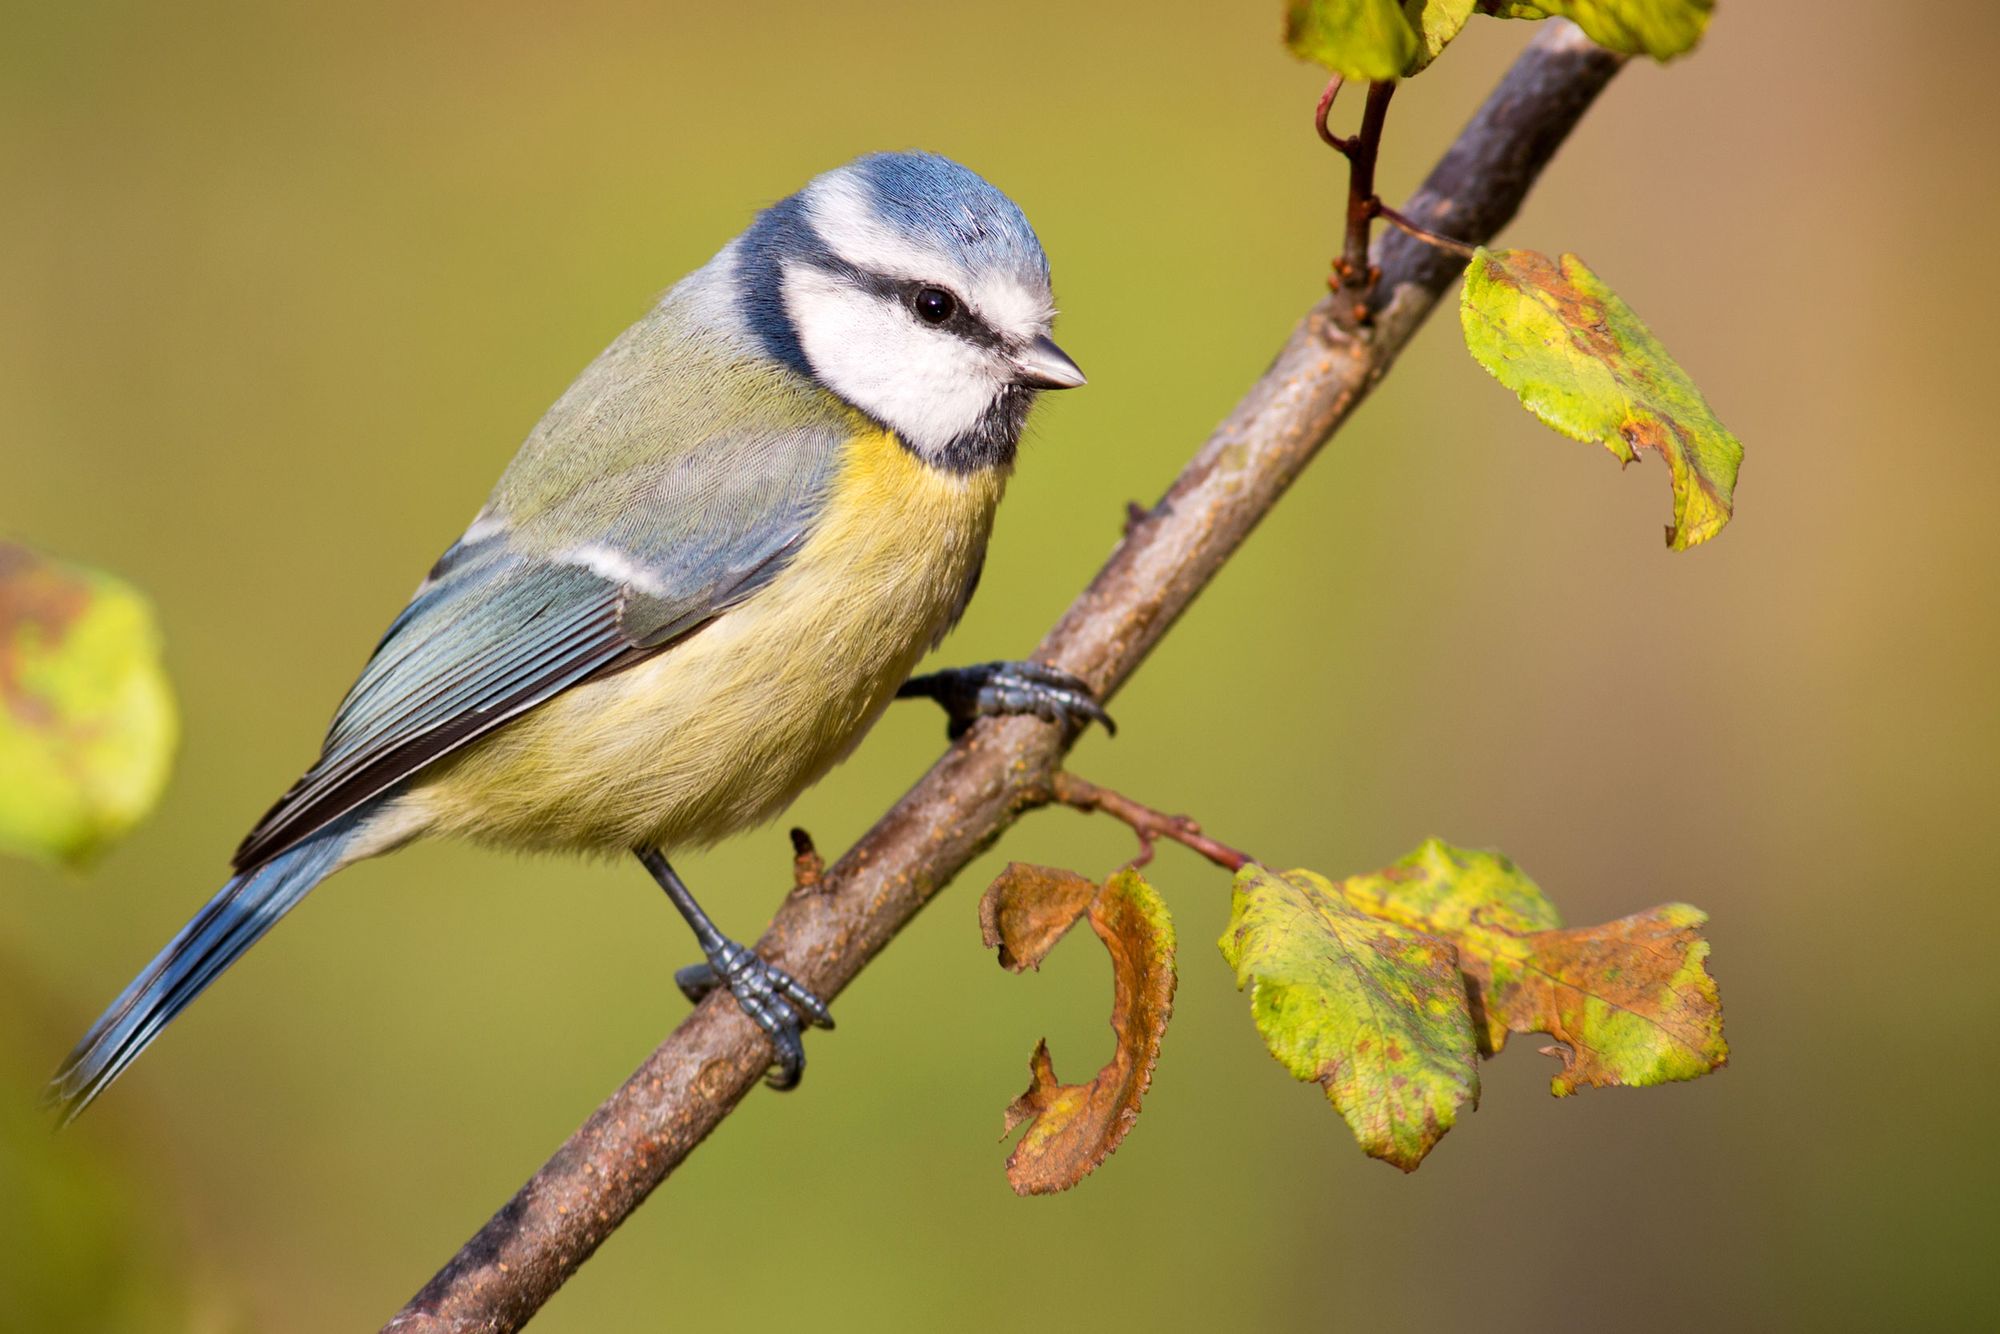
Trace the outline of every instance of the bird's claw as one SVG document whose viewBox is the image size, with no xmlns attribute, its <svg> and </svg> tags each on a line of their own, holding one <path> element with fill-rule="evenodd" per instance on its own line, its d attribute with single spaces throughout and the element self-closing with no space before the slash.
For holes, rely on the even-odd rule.
<svg viewBox="0 0 2000 1334">
<path fill-rule="evenodd" d="M 825 1003 L 783 969 L 767 963 L 748 948 L 728 939 L 703 962 L 678 969 L 674 980 L 689 1000 L 698 1002 L 718 988 L 727 988 L 747 1015 L 765 1032 L 773 1048 L 773 1065 L 766 1082 L 775 1089 L 788 1090 L 799 1085 L 806 1059 L 800 1033 L 804 1024 L 831 1029 L 835 1024 Z"/>
<path fill-rule="evenodd" d="M 927 697 L 936 700 L 947 711 L 949 737 L 956 739 L 981 717 L 1030 714 L 1065 727 L 1096 721 L 1114 736 L 1117 727 L 1084 680 L 1060 669 L 1032 661 L 999 661 L 935 672 L 911 678 L 899 689 L 899 697 Z"/>
</svg>

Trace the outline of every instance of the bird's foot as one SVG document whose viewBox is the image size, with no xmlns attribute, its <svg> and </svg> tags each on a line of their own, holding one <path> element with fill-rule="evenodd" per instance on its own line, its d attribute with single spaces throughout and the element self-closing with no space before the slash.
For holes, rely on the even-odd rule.
<svg viewBox="0 0 2000 1334">
<path fill-rule="evenodd" d="M 908 679 L 898 691 L 899 698 L 924 697 L 936 700 L 948 712 L 950 737 L 956 739 L 981 717 L 1030 714 L 1063 726 L 1082 725 L 1094 719 L 1115 735 L 1116 725 L 1096 699 L 1088 684 L 1070 673 L 1032 661 L 998 661 L 930 673 Z"/>
<path fill-rule="evenodd" d="M 766 1080 L 774 1089 L 788 1090 L 799 1085 L 805 1062 L 801 1031 L 804 1024 L 831 1029 L 835 1024 L 825 1003 L 780 967 L 768 964 L 747 947 L 726 938 L 703 962 L 682 968 L 675 973 L 676 983 L 690 1000 L 698 1002 L 715 989 L 726 987 L 747 1015 L 764 1031 L 773 1046 L 773 1066 Z"/>
</svg>

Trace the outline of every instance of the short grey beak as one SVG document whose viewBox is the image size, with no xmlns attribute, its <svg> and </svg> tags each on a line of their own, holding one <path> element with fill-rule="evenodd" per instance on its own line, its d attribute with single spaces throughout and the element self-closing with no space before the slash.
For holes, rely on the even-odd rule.
<svg viewBox="0 0 2000 1334">
<path fill-rule="evenodd" d="M 1066 389 L 1084 386 L 1087 382 L 1084 372 L 1045 334 L 1039 337 L 1027 348 L 1014 356 L 1013 363 L 1017 372 L 1017 383 L 1038 389 Z"/>
</svg>

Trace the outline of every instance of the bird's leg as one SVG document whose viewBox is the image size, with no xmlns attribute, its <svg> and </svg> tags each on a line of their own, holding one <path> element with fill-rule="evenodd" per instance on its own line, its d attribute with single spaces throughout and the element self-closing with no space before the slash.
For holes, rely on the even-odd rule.
<svg viewBox="0 0 2000 1334">
<path fill-rule="evenodd" d="M 1081 725 L 1094 719 L 1115 735 L 1116 725 L 1096 699 L 1087 683 L 1067 672 L 1033 661 L 998 661 L 934 672 L 910 678 L 899 689 L 898 698 L 926 697 L 936 700 L 948 712 L 948 735 L 955 740 L 982 716 L 1031 714 L 1064 726 Z"/>
<path fill-rule="evenodd" d="M 773 1069 L 766 1080 L 774 1089 L 793 1089 L 801 1079 L 805 1060 L 801 1034 L 801 1014 L 811 1024 L 830 1029 L 835 1025 L 825 1003 L 782 969 L 764 962 L 753 951 L 721 933 L 658 849 L 640 849 L 635 853 L 686 920 L 705 956 L 705 962 L 680 969 L 675 974 L 676 983 L 691 1000 L 698 1001 L 719 987 L 726 987 L 749 1017 L 766 1033 L 774 1050 Z"/>
</svg>

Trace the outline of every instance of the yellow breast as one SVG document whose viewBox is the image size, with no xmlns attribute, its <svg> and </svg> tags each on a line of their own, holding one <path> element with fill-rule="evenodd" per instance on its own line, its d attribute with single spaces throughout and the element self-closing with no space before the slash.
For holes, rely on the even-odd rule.
<svg viewBox="0 0 2000 1334">
<path fill-rule="evenodd" d="M 574 688 L 440 765 L 403 802 L 398 823 L 517 847 L 618 852 L 641 846 L 673 848 L 704 844 L 775 815 L 848 752 L 954 617 L 982 558 L 1005 477 L 998 469 L 962 476 L 927 466 L 886 432 L 870 429 L 848 444 L 827 510 L 793 562 L 767 586 L 687 640 L 628 671 Z"/>
</svg>

